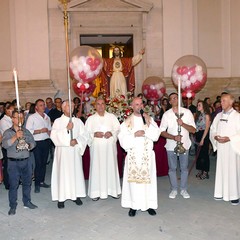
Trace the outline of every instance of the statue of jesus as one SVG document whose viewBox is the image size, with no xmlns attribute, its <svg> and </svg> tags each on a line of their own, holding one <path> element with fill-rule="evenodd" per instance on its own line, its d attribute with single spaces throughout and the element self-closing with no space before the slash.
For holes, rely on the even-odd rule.
<svg viewBox="0 0 240 240">
<path fill-rule="evenodd" d="M 132 58 L 125 58 L 121 57 L 122 53 L 121 54 L 121 49 L 119 46 L 115 46 L 113 50 L 113 58 L 104 58 L 103 61 L 103 69 L 101 74 L 102 82 L 102 87 L 103 91 L 106 96 L 114 97 L 115 96 L 117 92 L 125 96 L 127 92 L 129 92 L 134 93 L 135 85 L 134 71 L 133 67 L 137 65 L 142 59 L 142 55 L 145 53 L 145 49 L 142 49 L 137 55 Z"/>
</svg>

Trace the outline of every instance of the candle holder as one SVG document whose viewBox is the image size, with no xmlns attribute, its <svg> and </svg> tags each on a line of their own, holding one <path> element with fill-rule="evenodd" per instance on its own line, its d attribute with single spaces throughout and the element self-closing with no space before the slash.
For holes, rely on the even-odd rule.
<svg viewBox="0 0 240 240">
<path fill-rule="evenodd" d="M 25 150 L 30 151 L 30 146 L 26 141 L 24 137 L 23 138 L 19 138 L 18 141 L 16 148 L 16 149 L 18 152 L 21 151 Z"/>
<path fill-rule="evenodd" d="M 18 138 L 18 142 L 16 148 L 16 149 L 18 152 L 21 151 L 25 150 L 30 151 L 30 145 L 26 142 L 25 137 L 21 137 L 23 138 Z M 22 131 L 22 126 L 21 111 L 19 107 L 18 112 L 18 121 L 19 131 Z"/>
<path fill-rule="evenodd" d="M 22 130 L 22 126 L 21 113 L 20 103 L 19 98 L 18 81 L 18 77 L 16 69 L 14 67 L 13 72 L 13 76 L 15 84 L 16 98 L 17 103 L 18 119 L 18 124 L 20 132 Z M 18 138 L 18 142 L 16 148 L 17 151 L 30 150 L 30 145 L 26 142 L 24 137 L 20 138 Z"/>
<path fill-rule="evenodd" d="M 183 147 L 183 143 L 181 141 L 177 141 L 177 144 L 175 148 L 174 149 L 174 153 L 178 155 L 179 156 L 180 154 L 184 154 L 186 151 L 187 150 Z M 181 119 L 184 114 L 182 113 L 175 113 L 176 117 L 179 119 Z M 181 134 L 181 127 L 178 123 L 178 136 L 182 135 Z"/>
</svg>

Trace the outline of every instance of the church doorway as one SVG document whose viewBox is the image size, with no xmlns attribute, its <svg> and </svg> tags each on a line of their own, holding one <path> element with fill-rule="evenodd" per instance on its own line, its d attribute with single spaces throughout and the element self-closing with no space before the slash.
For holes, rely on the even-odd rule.
<svg viewBox="0 0 240 240">
<path fill-rule="evenodd" d="M 123 50 L 123 56 L 121 57 L 133 57 L 133 35 L 131 34 L 80 34 L 79 37 L 80 41 L 80 45 L 87 45 L 96 48 L 99 52 L 103 58 L 110 58 L 112 57 L 113 47 L 115 45 L 120 46 Z"/>
</svg>

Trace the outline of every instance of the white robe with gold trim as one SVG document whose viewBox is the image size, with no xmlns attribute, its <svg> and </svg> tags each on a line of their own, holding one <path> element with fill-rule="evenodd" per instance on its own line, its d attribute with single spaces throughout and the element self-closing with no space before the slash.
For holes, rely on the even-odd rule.
<svg viewBox="0 0 240 240">
<path fill-rule="evenodd" d="M 120 129 L 119 137 L 120 145 L 124 148 L 127 153 L 127 156 L 125 160 L 124 174 L 123 179 L 122 196 L 121 203 L 122 207 L 145 211 L 150 208 L 157 209 L 158 205 L 157 196 L 157 182 L 156 171 L 155 154 L 153 150 L 153 141 L 157 141 L 159 137 L 160 133 L 159 129 L 156 123 L 151 119 L 150 126 L 146 128 L 145 133 L 145 137 L 134 137 L 134 133 L 139 130 L 144 130 L 144 127 L 142 118 L 133 115 L 129 117 L 132 118 L 133 124 L 129 124 L 125 122 L 121 124 Z M 135 182 L 131 180 L 132 174 L 130 174 L 131 165 L 130 158 L 136 162 L 138 169 L 145 168 L 147 167 L 147 171 L 142 171 L 140 172 L 148 172 L 150 179 L 150 183 L 142 183 L 148 180 L 143 176 L 139 178 L 139 182 Z M 144 156 L 148 158 L 147 163 L 143 165 L 144 160 Z"/>
<path fill-rule="evenodd" d="M 214 197 L 219 198 L 223 198 L 224 201 L 228 201 L 235 200 L 240 198 L 240 114 L 236 111 L 232 109 L 232 111 L 229 115 L 222 112 L 217 115 L 214 120 L 211 126 L 210 131 L 210 139 L 212 143 L 214 151 L 218 150 L 217 151 L 217 160 L 216 171 L 215 184 Z M 218 143 L 214 138 L 217 134 L 223 137 L 226 136 L 230 138 L 230 141 L 225 143 Z"/>
<path fill-rule="evenodd" d="M 51 185 L 52 201 L 64 201 L 68 199 L 72 200 L 76 200 L 77 197 L 86 197 L 85 181 L 84 178 L 82 164 L 82 156 L 85 150 L 87 142 L 87 135 L 85 130 L 84 125 L 80 119 L 76 118 L 72 118 L 73 126 L 73 139 L 77 140 L 78 144 L 73 147 L 70 146 L 70 132 L 67 131 L 67 125 L 70 119 L 64 115 L 54 121 L 52 128 L 51 135 L 51 139 L 54 143 L 55 147 L 54 159 L 52 168 Z"/>
</svg>

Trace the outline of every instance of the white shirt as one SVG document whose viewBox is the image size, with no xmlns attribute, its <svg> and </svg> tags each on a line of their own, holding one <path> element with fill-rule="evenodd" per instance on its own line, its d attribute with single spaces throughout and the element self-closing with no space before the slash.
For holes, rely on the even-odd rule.
<svg viewBox="0 0 240 240">
<path fill-rule="evenodd" d="M 160 128 L 160 132 L 167 131 L 169 134 L 174 135 L 178 135 L 178 129 L 177 118 L 175 114 L 172 109 L 170 109 L 164 113 L 161 121 Z M 183 113 L 182 119 L 185 124 L 190 125 L 196 128 L 193 115 L 189 109 L 186 109 L 181 107 L 180 113 Z M 181 127 L 182 142 L 185 149 L 189 149 L 191 145 L 191 141 L 189 135 L 189 133 L 185 128 Z M 167 151 L 173 151 L 176 146 L 176 141 L 175 141 L 171 139 L 167 139 L 165 147 Z"/>
<path fill-rule="evenodd" d="M 3 136 L 4 131 L 12 127 L 13 124 L 12 121 L 11 117 L 10 117 L 6 115 L 4 115 L 2 119 L 0 121 L 0 131 Z"/>
<path fill-rule="evenodd" d="M 33 135 L 35 141 L 39 141 L 44 140 L 49 138 L 49 137 L 48 133 L 44 132 L 44 133 L 37 134 L 33 134 L 34 131 L 34 130 L 38 130 L 43 128 L 47 128 L 50 132 L 51 130 L 51 122 L 49 116 L 44 113 L 44 117 L 43 117 L 37 112 L 29 116 L 27 120 L 26 127 Z"/>
</svg>

